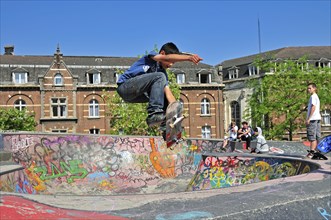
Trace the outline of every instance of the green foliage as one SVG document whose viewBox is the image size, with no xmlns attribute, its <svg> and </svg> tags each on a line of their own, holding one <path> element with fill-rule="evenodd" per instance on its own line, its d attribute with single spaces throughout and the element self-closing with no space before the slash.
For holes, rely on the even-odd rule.
<svg viewBox="0 0 331 220">
<path fill-rule="evenodd" d="M 4 130 L 23 131 L 34 131 L 37 124 L 36 120 L 35 122 L 34 114 L 27 112 L 25 109 L 21 111 L 14 108 L 4 109 L 6 108 L 0 108 L 0 130 Z"/>
<path fill-rule="evenodd" d="M 290 134 L 288 139 L 292 140 L 293 134 L 296 130 L 305 127 L 306 107 L 310 96 L 307 92 L 307 84 L 313 82 L 317 85 L 319 98 L 321 103 L 321 109 L 331 105 L 330 87 L 331 89 L 331 75 L 330 68 L 317 68 L 308 66 L 305 57 L 297 61 L 287 60 L 283 62 L 276 63 L 270 61 L 256 60 L 255 63 L 262 71 L 267 73 L 264 77 L 252 81 L 248 84 L 253 89 L 253 93 L 248 102 L 251 110 L 250 115 L 254 126 L 261 126 L 267 138 L 271 139 L 280 138 L 286 133 Z M 268 74 L 271 70 L 272 74 Z"/>
</svg>

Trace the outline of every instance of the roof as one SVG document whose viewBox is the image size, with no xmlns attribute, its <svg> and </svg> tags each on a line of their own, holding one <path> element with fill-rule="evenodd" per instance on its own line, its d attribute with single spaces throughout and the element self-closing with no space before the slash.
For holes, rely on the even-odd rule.
<svg viewBox="0 0 331 220">
<path fill-rule="evenodd" d="M 260 54 L 256 54 L 242 57 L 223 61 L 223 62 L 217 65 L 217 66 L 222 65 L 224 69 L 225 68 L 252 63 L 258 56 L 260 56 L 265 59 L 273 59 L 277 58 L 284 59 L 298 59 L 302 57 L 306 56 L 308 60 L 319 60 L 323 58 L 331 59 L 331 46 L 307 46 L 305 47 L 287 47 L 269 51 L 264 52 Z"/>
<path fill-rule="evenodd" d="M 63 56 L 63 60 L 66 65 L 89 66 L 131 66 L 135 61 L 139 59 L 138 57 L 122 57 L 100 56 Z M 33 65 L 49 65 L 54 61 L 54 56 L 46 56 L 14 55 L 0 55 L 0 64 Z M 190 62 L 177 62 L 172 68 L 196 68 L 194 67 L 203 68 L 212 68 L 212 66 L 207 64 L 201 63 L 197 65 Z"/>
</svg>

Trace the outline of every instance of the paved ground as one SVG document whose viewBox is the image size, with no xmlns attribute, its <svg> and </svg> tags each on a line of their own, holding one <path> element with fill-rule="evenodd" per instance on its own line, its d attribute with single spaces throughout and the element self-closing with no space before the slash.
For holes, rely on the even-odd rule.
<svg viewBox="0 0 331 220">
<path fill-rule="evenodd" d="M 28 200 L 48 205 L 53 208 L 62 208 L 59 210 L 79 210 L 86 212 L 95 217 L 101 214 L 107 214 L 104 218 L 111 216 L 115 216 L 133 219 L 247 219 L 331 219 L 331 175 L 330 162 L 320 161 L 321 169 L 307 174 L 246 185 L 221 189 L 195 192 L 189 192 L 161 194 L 115 196 L 67 196 L 27 195 L 28 194 L 19 195 Z M 2 193 L 2 199 L 7 195 L 16 195 L 18 194 Z M 36 213 L 43 210 L 37 209 Z M 69 216 L 69 219 L 76 219 Z"/>
</svg>

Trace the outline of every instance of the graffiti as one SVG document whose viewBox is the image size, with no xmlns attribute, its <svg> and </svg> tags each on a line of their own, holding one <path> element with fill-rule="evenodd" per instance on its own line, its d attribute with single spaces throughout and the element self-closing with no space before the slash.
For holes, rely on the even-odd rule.
<svg viewBox="0 0 331 220">
<path fill-rule="evenodd" d="M 202 157 L 205 152 L 218 152 L 223 141 L 198 139 L 185 141 L 177 145 L 174 150 L 168 149 L 161 137 L 138 137 L 99 135 L 46 134 L 24 134 L 20 133 L 12 134 L 1 134 L 4 150 L 12 152 L 13 160 L 23 166 L 24 170 L 0 176 L 0 190 L 14 192 L 44 194 L 62 193 L 77 194 L 97 194 L 139 193 L 143 194 L 151 192 L 156 193 L 173 192 L 179 189 L 183 191 L 189 186 L 190 190 L 197 190 L 232 186 L 294 175 L 311 171 L 310 165 L 275 159 L 259 159 L 232 157 Z"/>
<path fill-rule="evenodd" d="M 31 147 L 33 144 L 33 139 L 31 137 L 19 138 L 15 138 L 15 137 L 10 141 L 12 141 L 11 146 L 12 144 L 12 151 L 15 152 L 19 150 Z"/>
<path fill-rule="evenodd" d="M 191 212 L 186 212 L 178 214 L 160 214 L 156 216 L 156 220 L 167 220 L 173 219 L 188 220 L 195 219 L 208 218 L 212 218 L 213 216 L 211 213 L 202 211 L 189 211 Z"/>
<path fill-rule="evenodd" d="M 0 219 L 14 220 L 33 219 L 70 219 L 75 220 L 84 219 L 88 220 L 101 219 L 114 219 L 121 220 L 128 219 L 123 217 L 92 211 L 71 210 L 69 209 L 59 208 L 47 205 L 41 204 L 31 200 L 15 196 L 5 195 L 1 197 L 0 216 Z"/>
<path fill-rule="evenodd" d="M 211 189 L 235 186 L 263 181 L 291 176 L 307 171 L 306 165 L 304 166 L 299 162 L 287 161 L 283 161 L 279 159 L 263 159 L 255 158 L 243 159 L 236 156 L 232 157 L 220 157 L 208 156 L 202 160 L 196 173 L 186 190 L 194 190 Z"/>
<path fill-rule="evenodd" d="M 40 178 L 41 180 L 45 180 L 52 179 L 60 177 L 68 176 L 67 181 L 68 183 L 72 183 L 75 179 L 81 179 L 87 176 L 88 172 L 87 170 L 81 167 L 83 161 L 79 160 L 72 160 L 67 162 L 69 162 L 69 164 L 66 163 L 61 161 L 60 164 L 61 169 L 52 163 L 51 164 L 51 171 L 50 175 L 47 171 L 47 170 L 46 166 L 38 167 L 34 168 L 33 172 L 37 173 L 41 173 Z"/>
<path fill-rule="evenodd" d="M 331 201 L 328 201 L 327 206 L 327 210 L 323 209 L 325 208 L 319 207 L 318 206 L 317 210 L 322 217 L 327 220 L 330 220 L 331 218 Z"/>
<path fill-rule="evenodd" d="M 153 166 L 158 173 L 164 178 L 173 178 L 176 176 L 175 171 L 175 156 L 177 155 L 169 154 L 161 154 L 161 153 L 157 151 L 155 144 L 154 138 L 150 138 L 150 142 L 152 151 L 151 150 L 150 156 L 150 160 L 153 165 Z"/>
</svg>

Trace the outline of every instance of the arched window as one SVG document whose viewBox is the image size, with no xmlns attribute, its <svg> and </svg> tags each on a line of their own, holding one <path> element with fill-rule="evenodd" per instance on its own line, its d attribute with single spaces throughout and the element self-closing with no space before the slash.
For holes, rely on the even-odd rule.
<svg viewBox="0 0 331 220">
<path fill-rule="evenodd" d="M 240 106 L 238 102 L 236 101 L 232 101 L 230 105 L 231 105 L 231 121 L 235 121 L 237 125 L 240 125 L 241 123 L 240 108 Z"/>
<path fill-rule="evenodd" d="M 20 99 L 19 99 L 14 103 L 14 107 L 19 110 L 21 111 L 26 108 L 26 102 L 24 100 Z"/>
<path fill-rule="evenodd" d="M 202 99 L 201 104 L 201 115 L 210 115 L 210 102 L 207 98 L 203 98 L 205 99 Z"/>
<path fill-rule="evenodd" d="M 89 117 L 99 117 L 99 104 L 97 100 L 94 99 L 90 101 L 89 104 Z"/>
<path fill-rule="evenodd" d="M 63 78 L 61 74 L 60 73 L 56 73 L 54 77 L 54 85 L 63 85 Z"/>
</svg>

